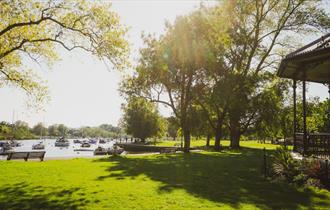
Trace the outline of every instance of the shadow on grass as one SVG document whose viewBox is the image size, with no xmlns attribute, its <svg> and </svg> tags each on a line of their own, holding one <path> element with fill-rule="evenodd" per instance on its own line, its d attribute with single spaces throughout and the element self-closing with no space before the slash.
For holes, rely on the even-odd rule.
<svg viewBox="0 0 330 210">
<path fill-rule="evenodd" d="M 75 199 L 71 196 L 81 188 L 74 188 L 61 190 L 54 188 L 44 188 L 41 186 L 34 186 L 32 187 L 25 183 L 18 183 L 13 185 L 9 185 L 5 187 L 0 188 L 0 209 L 7 210 L 24 210 L 22 209 L 31 210 L 38 210 L 42 209 L 53 210 L 61 210 L 68 209 L 73 210 L 78 209 L 79 206 L 85 206 L 89 201 L 82 196 Z"/>
<path fill-rule="evenodd" d="M 119 179 L 134 178 L 142 174 L 148 177 L 152 180 L 161 182 L 162 184 L 159 188 L 159 193 L 168 193 L 175 189 L 183 189 L 194 196 L 204 198 L 214 202 L 227 204 L 235 208 L 239 208 L 241 203 L 252 204 L 262 209 L 296 209 L 300 206 L 313 210 L 313 206 L 328 207 L 327 199 L 324 195 L 315 193 L 309 190 L 300 191 L 293 187 L 287 184 L 272 183 L 262 177 L 261 171 L 262 161 L 262 151 L 257 149 L 251 149 L 245 148 L 232 152 L 225 151 L 221 153 L 200 153 L 165 155 L 158 155 L 146 157 L 118 157 L 99 159 L 94 161 L 99 161 L 115 163 L 107 168 L 109 175 L 98 177 L 97 180 L 101 181 L 108 178 L 115 178 Z M 315 201 L 311 202 L 312 198 L 318 198 L 318 202 Z"/>
</svg>

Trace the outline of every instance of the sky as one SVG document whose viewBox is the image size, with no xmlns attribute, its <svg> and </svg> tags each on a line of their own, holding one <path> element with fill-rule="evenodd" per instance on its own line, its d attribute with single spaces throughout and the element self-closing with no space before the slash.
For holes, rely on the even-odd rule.
<svg viewBox="0 0 330 210">
<path fill-rule="evenodd" d="M 25 65 L 35 69 L 38 74 L 47 82 L 49 88 L 51 100 L 43 106 L 46 111 L 38 112 L 31 109 L 27 108 L 26 103 L 27 99 L 22 91 L 11 87 L 0 88 L 0 121 L 6 121 L 10 122 L 18 120 L 22 120 L 27 122 L 32 126 L 39 122 L 44 122 L 47 126 L 57 123 L 63 123 L 70 127 L 93 126 L 97 126 L 104 123 L 117 125 L 121 115 L 121 104 L 125 101 L 119 96 L 118 87 L 122 77 L 122 73 L 107 68 L 101 61 L 85 52 L 77 50 L 72 52 L 68 52 L 62 49 L 58 49 L 61 60 L 55 63 L 51 69 L 43 65 L 40 66 L 34 63 L 26 61 Z M 122 1 L 113 1 L 113 10 L 120 15 L 122 23 L 129 27 L 128 40 L 130 42 L 132 51 L 131 53 L 133 61 L 138 58 L 138 50 L 142 45 L 141 32 L 161 34 L 164 30 L 164 26 L 165 20 L 173 22 L 176 16 L 186 14 L 198 7 L 200 1 L 190 1 L 186 0 L 178 1 L 130 1 L 126 0 Z M 327 88 L 321 85 L 310 85 L 308 96 L 318 96 L 323 100 L 328 97 Z M 163 114 L 168 115 L 170 111 L 162 109 Z M 212 4 L 215 2 L 207 1 L 206 4 Z"/>
</svg>

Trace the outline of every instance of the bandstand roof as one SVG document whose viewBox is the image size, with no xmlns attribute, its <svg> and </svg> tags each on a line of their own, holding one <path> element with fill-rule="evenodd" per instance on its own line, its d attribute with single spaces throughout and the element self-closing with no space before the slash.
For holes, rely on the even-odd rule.
<svg viewBox="0 0 330 210">
<path fill-rule="evenodd" d="M 326 35 L 297 50 L 287 55 L 281 62 L 279 69 L 277 73 L 279 77 L 292 79 L 297 80 L 314 82 L 321 83 L 330 83 L 330 33 Z M 306 75 L 304 76 L 304 70 Z"/>
</svg>

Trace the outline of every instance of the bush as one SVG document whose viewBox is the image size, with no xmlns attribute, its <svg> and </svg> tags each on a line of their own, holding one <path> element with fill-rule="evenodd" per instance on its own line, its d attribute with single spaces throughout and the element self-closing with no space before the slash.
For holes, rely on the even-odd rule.
<svg viewBox="0 0 330 210">
<path fill-rule="evenodd" d="M 291 156 L 290 152 L 286 147 L 282 146 L 276 150 L 274 156 L 273 154 L 272 172 L 275 177 L 273 177 L 273 180 L 277 181 L 284 180 L 299 185 L 304 185 L 316 187 L 320 188 L 324 188 L 329 187 L 329 180 L 326 175 L 326 163 L 320 160 L 308 158 L 301 161 L 296 160 Z"/>
<path fill-rule="evenodd" d="M 328 186 L 329 188 L 329 178 L 328 180 L 326 173 L 327 175 L 326 169 L 327 171 L 326 162 L 319 160 L 315 160 L 313 158 L 307 166 L 305 172 L 310 178 L 312 178 L 320 180 L 320 181 L 323 186 Z"/>
<path fill-rule="evenodd" d="M 306 185 L 309 186 L 320 188 L 324 188 L 324 187 L 320 180 L 318 179 L 310 178 L 306 181 Z"/>
<path fill-rule="evenodd" d="M 277 148 L 273 157 L 273 162 L 272 167 L 273 173 L 277 176 L 283 176 L 287 181 L 292 182 L 295 176 L 299 175 L 298 165 L 299 163 L 295 160 L 294 160 L 289 151 L 287 147 L 282 146 L 278 148 Z"/>
<path fill-rule="evenodd" d="M 299 174 L 293 178 L 293 182 L 298 185 L 304 185 L 308 179 L 308 176 L 306 174 L 302 173 Z"/>
</svg>

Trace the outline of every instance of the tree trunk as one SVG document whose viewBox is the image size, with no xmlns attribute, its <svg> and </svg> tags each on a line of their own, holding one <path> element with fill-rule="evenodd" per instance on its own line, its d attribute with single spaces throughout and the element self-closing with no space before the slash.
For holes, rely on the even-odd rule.
<svg viewBox="0 0 330 210">
<path fill-rule="evenodd" d="M 220 140 L 222 136 L 222 125 L 219 123 L 217 123 L 216 131 L 215 136 L 215 145 L 214 143 L 215 149 L 216 151 L 220 151 L 221 147 L 220 149 Z"/>
<path fill-rule="evenodd" d="M 206 140 L 206 147 L 209 147 L 210 145 L 210 140 L 211 136 L 212 135 L 208 134 Z"/>
<path fill-rule="evenodd" d="M 241 134 L 240 131 L 239 126 L 235 123 L 236 124 L 231 124 L 230 127 L 231 127 L 230 130 L 230 147 L 236 149 L 240 147 L 239 141 L 240 139 Z"/>
<path fill-rule="evenodd" d="M 190 130 L 188 129 L 183 129 L 184 139 L 184 151 L 185 153 L 189 153 L 190 145 Z"/>
</svg>

